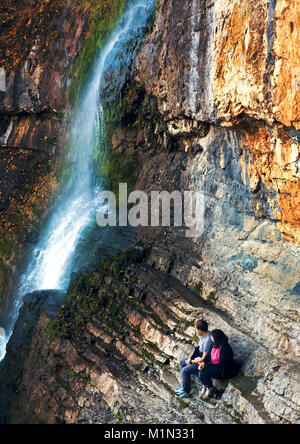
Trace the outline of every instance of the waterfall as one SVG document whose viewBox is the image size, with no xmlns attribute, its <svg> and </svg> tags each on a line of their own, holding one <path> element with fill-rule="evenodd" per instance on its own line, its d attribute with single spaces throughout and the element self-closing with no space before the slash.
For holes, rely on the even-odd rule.
<svg viewBox="0 0 300 444">
<path fill-rule="evenodd" d="M 80 239 L 85 229 L 94 222 L 96 213 L 97 201 L 96 197 L 99 190 L 93 183 L 92 177 L 94 148 L 103 142 L 103 133 L 105 132 L 104 113 L 101 102 L 106 80 L 105 75 L 108 71 L 116 69 L 119 73 L 119 87 L 124 80 L 132 62 L 132 54 L 135 47 L 147 27 L 154 6 L 155 0 L 137 0 L 129 1 L 124 14 L 108 41 L 100 51 L 88 81 L 82 92 L 77 109 L 72 120 L 71 131 L 71 144 L 68 159 L 70 166 L 70 178 L 65 190 L 58 199 L 56 209 L 49 219 L 33 252 L 26 271 L 22 277 L 12 311 L 5 334 L 0 327 L 0 360 L 4 359 L 6 352 L 6 346 L 12 334 L 15 323 L 25 295 L 38 290 L 67 290 L 72 270 L 72 261 Z"/>
</svg>

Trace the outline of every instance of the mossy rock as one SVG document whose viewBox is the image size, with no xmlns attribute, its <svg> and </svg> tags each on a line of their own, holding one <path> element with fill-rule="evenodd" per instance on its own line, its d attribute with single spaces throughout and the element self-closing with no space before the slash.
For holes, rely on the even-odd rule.
<svg viewBox="0 0 300 444">
<path fill-rule="evenodd" d="M 193 290 L 201 296 L 202 296 L 203 292 L 203 285 L 202 281 L 199 281 L 193 288 Z"/>
<path fill-rule="evenodd" d="M 214 292 L 210 292 L 207 298 L 207 299 L 211 304 L 216 305 L 218 301 L 217 291 L 212 291 Z"/>
<path fill-rule="evenodd" d="M 99 0 L 95 1 L 87 0 L 79 0 L 79 7 L 83 9 L 89 7 L 90 9 L 87 30 L 87 38 L 84 43 L 79 56 L 75 62 L 73 69 L 71 86 L 69 90 L 69 98 L 71 103 L 74 104 L 79 100 L 79 93 L 88 78 L 89 71 L 88 67 L 92 66 L 95 59 L 100 48 L 104 46 L 116 24 L 123 12 L 126 5 L 126 0 L 112 0 L 108 2 L 107 0 Z"/>
<path fill-rule="evenodd" d="M 249 399 L 257 387 L 258 379 L 258 378 L 246 376 L 242 374 L 240 374 L 240 375 L 234 378 L 233 378 L 231 382 L 234 387 L 239 390 L 241 394 L 245 399 Z"/>
<path fill-rule="evenodd" d="M 55 319 L 50 322 L 46 329 L 46 334 L 52 339 L 59 337 L 66 339 L 76 339 L 80 338 L 89 320 L 95 315 L 101 314 L 106 320 L 106 324 L 111 328 L 115 328 L 118 323 L 125 326 L 126 322 L 125 305 L 129 303 L 134 304 L 135 300 L 131 300 L 118 289 L 118 281 L 117 277 L 129 266 L 136 263 L 141 263 L 145 260 L 148 250 L 132 249 L 106 259 L 101 258 L 101 248 L 95 259 L 95 264 L 97 267 L 97 271 L 92 271 L 80 274 L 72 279 L 67 292 L 67 305 L 62 307 Z M 116 284 L 110 288 L 110 297 L 104 293 L 103 280 L 108 274 L 112 277 L 116 276 Z"/>
<path fill-rule="evenodd" d="M 3 239 L 0 243 L 0 256 L 8 260 L 11 258 L 13 251 L 14 243 L 13 241 L 9 241 L 5 239 Z"/>
<path fill-rule="evenodd" d="M 111 149 L 108 149 L 103 158 L 102 163 L 102 172 L 106 179 L 106 185 L 108 189 L 114 193 L 116 197 L 118 203 L 119 197 L 119 183 L 127 183 L 128 189 L 128 193 L 129 195 L 132 191 L 136 182 L 137 177 L 137 173 L 138 157 L 136 154 L 128 155 L 121 153 L 115 152 Z"/>
</svg>

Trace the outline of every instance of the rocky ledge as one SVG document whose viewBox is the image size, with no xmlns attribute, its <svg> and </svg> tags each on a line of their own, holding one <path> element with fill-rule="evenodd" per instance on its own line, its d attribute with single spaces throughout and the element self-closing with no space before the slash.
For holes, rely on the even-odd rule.
<svg viewBox="0 0 300 444">
<path fill-rule="evenodd" d="M 114 258 L 101 259 L 92 271 L 73 277 L 64 305 L 57 311 L 65 295 L 55 292 L 38 292 L 27 297 L 14 333 L 8 347 L 8 353 L 0 372 L 7 377 L 1 381 L 2 405 L 9 423 L 156 423 L 203 424 L 262 423 L 294 423 L 299 421 L 299 400 L 297 396 L 296 370 L 290 362 L 279 360 L 247 333 L 238 328 L 233 320 L 200 297 L 198 291 L 184 287 L 178 280 L 151 267 L 151 251 L 139 249 L 128 250 Z M 229 336 L 237 359 L 242 365 L 241 375 L 229 382 L 224 393 L 220 392 L 210 402 L 199 399 L 199 383 L 195 380 L 191 399 L 176 400 L 173 389 L 178 385 L 179 375 L 178 360 L 190 353 L 196 342 L 193 325 L 196 318 L 206 318 L 212 328 L 222 328 Z"/>
</svg>

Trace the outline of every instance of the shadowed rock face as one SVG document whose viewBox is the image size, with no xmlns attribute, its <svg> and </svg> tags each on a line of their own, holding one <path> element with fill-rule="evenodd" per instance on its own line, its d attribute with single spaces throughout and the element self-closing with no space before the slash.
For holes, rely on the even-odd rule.
<svg viewBox="0 0 300 444">
<path fill-rule="evenodd" d="M 89 273 L 79 274 L 70 287 L 71 301 L 55 318 L 41 307 L 43 298 L 36 298 L 37 311 L 26 338 L 23 364 L 14 358 L 13 346 L 21 347 L 13 337 L 4 367 L 14 369 L 10 375 L 23 373 L 21 380 L 10 380 L 8 386 L 19 389 L 8 418 L 12 422 L 74 423 L 120 422 L 241 423 L 299 423 L 299 260 L 299 106 L 296 67 L 300 65 L 295 48 L 299 30 L 296 1 L 204 1 L 160 0 L 152 33 L 148 35 L 137 59 L 135 72 L 127 85 L 119 124 L 114 123 L 111 140 L 113 150 L 126 157 L 138 152 L 136 189 L 145 191 L 202 190 L 206 195 L 205 233 L 200 239 L 186 239 L 182 230 L 169 228 L 135 229 L 128 240 L 123 234 L 110 238 L 114 247 L 126 239 L 131 246 L 140 245 L 151 247 L 151 254 L 120 268 L 115 258 L 105 262 L 94 262 Z M 193 399 L 180 403 L 175 400 L 171 389 L 178 385 L 178 360 L 191 352 L 194 341 L 193 321 L 199 317 L 207 318 L 212 328 L 221 328 L 228 334 L 237 358 L 242 362 L 243 376 L 230 383 L 221 400 L 214 401 L 217 406 L 199 401 L 195 385 Z M 22 311 L 15 337 L 19 337 L 30 303 Z"/>
</svg>

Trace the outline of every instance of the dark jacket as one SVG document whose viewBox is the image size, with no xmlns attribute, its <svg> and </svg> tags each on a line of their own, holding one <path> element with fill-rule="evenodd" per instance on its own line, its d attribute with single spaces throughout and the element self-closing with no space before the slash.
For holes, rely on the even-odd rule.
<svg viewBox="0 0 300 444">
<path fill-rule="evenodd" d="M 211 361 L 211 354 L 208 355 L 205 360 L 205 363 L 214 366 L 214 368 L 219 368 L 221 372 L 222 376 L 222 379 L 229 379 L 235 376 L 236 370 L 236 365 L 234 362 L 233 358 L 234 356 L 233 351 L 231 347 L 228 343 L 224 343 L 222 347 L 220 353 L 220 363 L 218 364 L 212 364 Z"/>
</svg>

